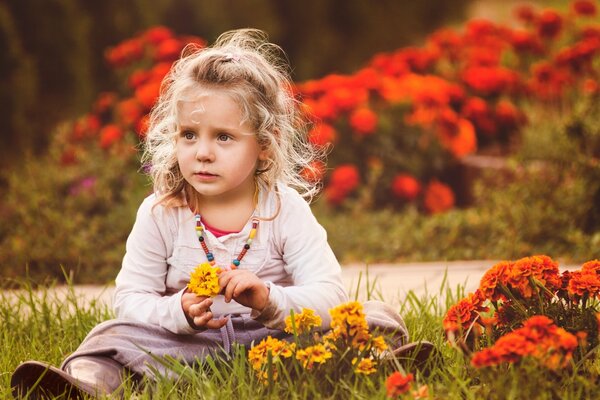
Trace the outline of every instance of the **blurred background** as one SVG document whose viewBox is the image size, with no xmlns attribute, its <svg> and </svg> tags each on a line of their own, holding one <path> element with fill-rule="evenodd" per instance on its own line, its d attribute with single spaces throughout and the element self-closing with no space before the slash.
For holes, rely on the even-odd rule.
<svg viewBox="0 0 600 400">
<path fill-rule="evenodd" d="M 223 31 L 246 26 L 262 29 L 287 52 L 299 96 L 314 116 L 309 139 L 316 145 L 331 147 L 327 163 L 299 173 L 324 180 L 324 190 L 312 207 L 328 232 L 333 249 L 342 262 L 384 262 L 469 259 L 510 259 L 540 253 L 575 262 L 600 257 L 600 218 L 598 88 L 600 27 L 596 0 L 531 2 L 458 0 L 412 1 L 307 0 L 303 1 L 253 0 L 143 0 L 94 2 L 78 0 L 8 0 L 0 3 L 0 120 L 0 276 L 62 279 L 64 272 L 80 282 L 107 282 L 116 275 L 138 204 L 151 189 L 146 178 L 140 173 L 138 145 L 144 135 L 145 116 L 155 100 L 160 80 L 186 43 L 210 44 Z"/>
</svg>

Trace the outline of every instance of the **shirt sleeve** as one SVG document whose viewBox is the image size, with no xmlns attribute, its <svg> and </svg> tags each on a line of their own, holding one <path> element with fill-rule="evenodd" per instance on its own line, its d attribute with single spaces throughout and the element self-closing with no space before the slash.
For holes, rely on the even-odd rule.
<svg viewBox="0 0 600 400">
<path fill-rule="evenodd" d="M 290 315 L 290 309 L 299 314 L 303 308 L 311 309 L 322 318 L 324 330 L 330 327 L 329 309 L 348 301 L 348 295 L 343 285 L 341 277 L 341 267 L 327 241 L 327 235 L 325 230 L 318 222 L 312 213 L 309 206 L 295 191 L 294 195 L 289 194 L 282 196 L 282 203 L 280 215 L 276 219 L 274 236 L 280 236 L 273 240 L 279 240 L 282 256 L 286 271 L 292 278 L 292 285 L 285 287 L 270 282 L 266 282 L 270 290 L 267 305 L 261 312 L 253 311 L 252 316 L 267 327 L 282 330 L 285 326 L 285 318 Z"/>
<path fill-rule="evenodd" d="M 154 195 L 144 200 L 138 211 L 135 222 L 126 244 L 126 250 L 121 269 L 116 278 L 116 286 L 113 303 L 117 317 L 157 325 L 177 334 L 187 334 L 198 333 L 189 324 L 183 312 L 181 302 L 182 290 L 174 294 L 166 294 L 166 279 L 168 267 L 167 259 L 172 251 L 173 238 L 165 218 L 164 209 L 159 205 L 154 207 Z"/>
</svg>

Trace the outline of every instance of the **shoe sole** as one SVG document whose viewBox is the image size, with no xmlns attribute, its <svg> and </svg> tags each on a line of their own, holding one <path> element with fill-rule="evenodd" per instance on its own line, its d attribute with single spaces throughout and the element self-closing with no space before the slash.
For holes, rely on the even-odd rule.
<svg viewBox="0 0 600 400">
<path fill-rule="evenodd" d="M 29 361 L 19 365 L 14 372 L 11 379 L 11 384 L 12 394 L 15 399 L 27 398 L 28 399 L 44 399 L 62 396 L 66 399 L 84 399 L 94 395 L 95 391 L 90 387 L 60 369 L 44 363 L 36 361 Z"/>
</svg>

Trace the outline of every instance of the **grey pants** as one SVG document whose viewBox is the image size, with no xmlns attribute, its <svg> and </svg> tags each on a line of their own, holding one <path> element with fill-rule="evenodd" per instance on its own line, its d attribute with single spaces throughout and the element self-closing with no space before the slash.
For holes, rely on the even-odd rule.
<svg viewBox="0 0 600 400">
<path fill-rule="evenodd" d="M 131 371 L 139 374 L 152 376 L 156 372 L 167 376 L 171 374 L 158 359 L 168 356 L 189 364 L 193 364 L 209 355 L 224 354 L 230 354 L 233 342 L 248 347 L 268 336 L 283 338 L 288 335 L 281 331 L 267 328 L 247 316 L 236 315 L 229 317 L 228 323 L 220 329 L 205 330 L 193 335 L 178 335 L 158 326 L 138 322 L 115 319 L 103 322 L 94 328 L 87 336 L 76 351 L 63 361 L 61 370 L 73 359 L 83 356 L 97 356 L 110 357 Z"/>
<path fill-rule="evenodd" d="M 137 322 L 115 319 L 104 322 L 95 327 L 87 336 L 77 350 L 66 359 L 61 366 L 61 370 L 73 359 L 83 356 L 102 356 L 112 358 L 134 373 L 153 376 L 155 371 L 166 376 L 172 375 L 163 364 L 156 359 L 168 356 L 189 364 L 193 364 L 209 355 L 230 354 L 234 343 L 249 347 L 255 342 L 257 343 L 269 335 L 275 338 L 283 339 L 292 337 L 281 330 L 269 329 L 252 319 L 247 315 L 231 315 L 226 326 L 216 330 L 207 330 L 191 335 L 178 335 L 158 326 Z M 390 340 L 392 349 L 408 342 L 408 333 L 404 322 L 398 313 L 390 306 L 380 301 L 367 301 L 363 303 L 365 315 L 370 329 L 373 333 L 386 335 Z"/>
</svg>

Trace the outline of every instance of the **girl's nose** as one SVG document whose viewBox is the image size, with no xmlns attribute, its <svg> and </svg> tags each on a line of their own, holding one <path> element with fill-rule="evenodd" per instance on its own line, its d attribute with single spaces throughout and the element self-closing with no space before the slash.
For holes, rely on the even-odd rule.
<svg viewBox="0 0 600 400">
<path fill-rule="evenodd" d="M 209 142 L 204 141 L 200 141 L 197 148 L 196 155 L 197 160 L 206 162 L 206 161 L 210 162 L 214 160 L 214 152 L 212 147 Z"/>
</svg>

